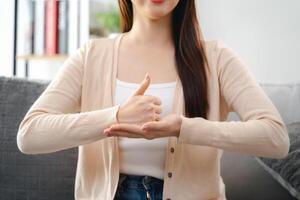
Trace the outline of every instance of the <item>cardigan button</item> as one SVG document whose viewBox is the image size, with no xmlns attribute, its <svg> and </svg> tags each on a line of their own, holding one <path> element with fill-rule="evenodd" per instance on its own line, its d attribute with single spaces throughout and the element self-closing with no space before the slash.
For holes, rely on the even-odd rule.
<svg viewBox="0 0 300 200">
<path fill-rule="evenodd" d="M 170 149 L 171 154 L 172 153 L 174 153 L 174 149 L 175 150 L 172 146 Z"/>
<path fill-rule="evenodd" d="M 171 178 L 172 177 L 172 173 L 170 172 L 168 172 L 168 177 Z"/>
</svg>

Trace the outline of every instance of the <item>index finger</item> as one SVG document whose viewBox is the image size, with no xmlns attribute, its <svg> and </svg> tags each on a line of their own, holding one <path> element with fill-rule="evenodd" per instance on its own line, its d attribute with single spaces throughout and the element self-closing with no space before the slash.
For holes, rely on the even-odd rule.
<svg viewBox="0 0 300 200">
<path fill-rule="evenodd" d="M 115 131 L 124 131 L 138 134 L 142 134 L 143 136 L 144 132 L 139 125 L 133 124 L 121 123 L 119 124 L 115 124 L 110 127 L 110 130 Z"/>
<path fill-rule="evenodd" d="M 148 99 L 156 105 L 161 105 L 161 101 L 160 98 L 157 97 L 152 95 L 143 95 L 148 97 L 146 98 L 150 98 Z"/>
</svg>

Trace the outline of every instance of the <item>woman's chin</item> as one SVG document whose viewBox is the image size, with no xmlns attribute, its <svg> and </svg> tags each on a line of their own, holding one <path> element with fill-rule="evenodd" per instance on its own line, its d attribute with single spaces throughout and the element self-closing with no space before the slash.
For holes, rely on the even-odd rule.
<svg viewBox="0 0 300 200">
<path fill-rule="evenodd" d="M 146 14 L 149 19 L 154 20 L 158 20 L 163 18 L 167 16 L 169 13 L 168 13 L 161 11 L 152 11 L 150 12 L 149 12 Z"/>
</svg>

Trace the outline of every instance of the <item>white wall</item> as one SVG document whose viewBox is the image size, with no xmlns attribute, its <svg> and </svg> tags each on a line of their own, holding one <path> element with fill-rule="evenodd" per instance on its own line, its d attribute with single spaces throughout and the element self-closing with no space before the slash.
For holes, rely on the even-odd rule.
<svg viewBox="0 0 300 200">
<path fill-rule="evenodd" d="M 251 71 L 259 82 L 267 83 L 272 82 L 279 83 L 296 82 L 300 82 L 300 11 L 300 0 L 294 0 L 285 1 L 281 0 L 249 0 L 245 1 L 237 0 L 198 0 L 198 14 L 200 18 L 200 23 L 206 40 L 215 39 L 221 39 L 236 51 L 248 65 Z"/>
<path fill-rule="evenodd" d="M 0 33 L 0 76 L 12 76 L 13 72 L 13 67 L 12 69 L 13 61 L 13 44 L 14 22 L 14 1 L 10 0 L 12 1 L 0 1 L 0 28 L 1 26 Z"/>
</svg>

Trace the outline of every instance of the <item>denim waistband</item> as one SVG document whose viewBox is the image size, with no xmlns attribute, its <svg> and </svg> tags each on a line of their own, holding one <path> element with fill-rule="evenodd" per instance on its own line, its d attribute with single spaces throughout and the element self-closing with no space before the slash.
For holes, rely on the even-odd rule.
<svg viewBox="0 0 300 200">
<path fill-rule="evenodd" d="M 127 188 L 137 189 L 140 188 L 151 187 L 151 185 L 158 184 L 164 185 L 163 184 L 163 180 L 158 178 L 146 175 L 145 176 L 139 175 L 132 175 L 121 173 L 119 175 L 119 185 L 126 185 Z"/>
</svg>

